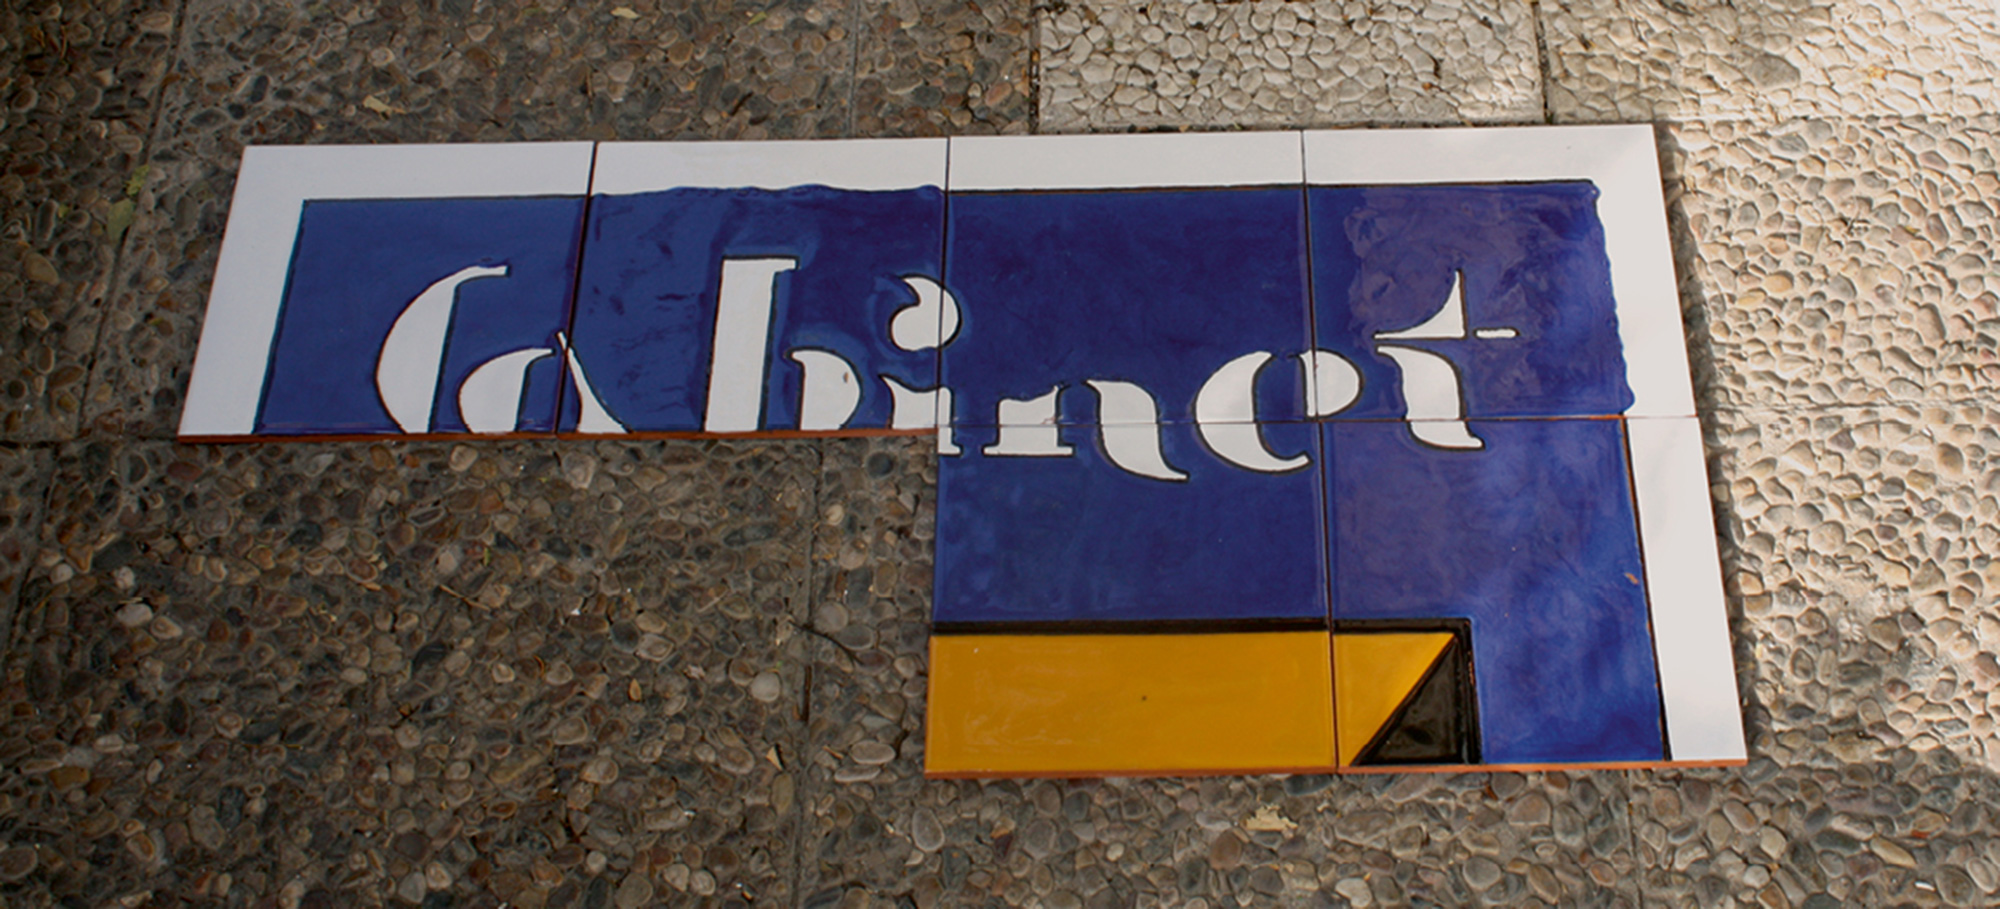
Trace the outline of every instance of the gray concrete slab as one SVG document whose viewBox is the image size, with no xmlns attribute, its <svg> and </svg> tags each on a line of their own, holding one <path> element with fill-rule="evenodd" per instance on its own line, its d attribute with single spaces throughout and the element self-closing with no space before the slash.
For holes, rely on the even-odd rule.
<svg viewBox="0 0 2000 909">
<path fill-rule="evenodd" d="M 1987 398 L 1996 374 L 1994 355 L 2000 324 L 1992 275 L 1996 251 L 1996 128 L 2000 120 L 1988 116 L 1969 119 L 1895 118 L 1865 122 L 1813 118 L 1767 123 L 1693 121 L 1663 125 L 1663 151 L 1684 301 L 1699 358 L 1714 370 L 1702 391 L 1718 406 L 1787 408 L 1898 402 L 1972 402 Z"/>
<path fill-rule="evenodd" d="M 0 900 L 10 904 L 813 906 L 1988 905 L 2000 890 L 1993 845 L 2000 637 L 1995 605 L 1996 300 L 1995 13 L 1969 0 L 1843 0 L 1821 5 L 1388 3 L 654 2 L 153 3 L 94 0 L 0 13 L 0 316 L 0 420 L 0 608 L 12 629 L 0 685 Z M 254 143 L 808 137 L 1533 122 L 1655 121 L 1707 445 L 1753 760 L 1740 770 L 949 783 L 920 777 L 934 477 L 927 441 L 185 446 L 170 444 L 242 145 Z"/>
<path fill-rule="evenodd" d="M 1540 122 L 1544 112 L 1532 7 L 1518 3 L 1482 2 L 1448 5 L 1395 2 L 1144 2 L 1118 0 L 1060 4 L 1041 19 L 1041 127 L 1056 132 L 1164 128 L 1208 129 L 1350 125 Z"/>
<path fill-rule="evenodd" d="M 1975 116 L 1989 112 L 2000 59 L 2000 13 L 1979 0 L 1781 0 L 1759 3 L 1590 1 L 1540 4 L 1549 75 L 1549 111 L 1557 123 L 1739 117 L 1767 121 L 1802 117 Z"/>
<path fill-rule="evenodd" d="M 5 86 L 4 108 L 0 108 L 0 147 L 5 149 L 6 166 L 0 176 L 0 361 L 0 437 L 11 441 L 65 439 L 76 433 L 114 264 L 132 225 L 137 187 L 144 182 L 147 146 L 170 56 L 177 4 L 166 0 L 15 5 L 0 13 L 0 86 Z"/>
</svg>

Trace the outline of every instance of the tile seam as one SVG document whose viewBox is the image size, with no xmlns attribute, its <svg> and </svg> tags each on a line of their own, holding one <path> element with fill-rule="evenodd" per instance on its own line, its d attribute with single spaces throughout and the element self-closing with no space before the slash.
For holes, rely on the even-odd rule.
<svg viewBox="0 0 2000 909">
<path fill-rule="evenodd" d="M 1622 418 L 1617 421 L 1633 527 L 1640 543 L 1638 550 L 1640 586 L 1644 594 L 1650 649 L 1653 660 L 1653 686 L 1660 696 L 1658 715 L 1663 760 L 1673 761 L 1672 723 L 1668 712 L 1666 680 L 1658 629 L 1660 621 L 1653 581 L 1654 575 L 1648 568 L 1649 563 L 1645 521 L 1642 515 L 1641 479 L 1636 474 L 1629 418 Z M 1699 418 L 1695 418 L 1695 429 L 1698 436 L 1702 429 Z M 1710 510 L 1712 524 L 1714 505 L 1711 495 Z M 1703 470 L 1706 479 L 1706 462 L 1704 457 Z"/>
<path fill-rule="evenodd" d="M 591 142 L 591 151 L 576 234 L 574 264 L 571 272 L 564 330 L 561 357 L 566 360 L 573 356 L 576 334 L 576 324 L 590 243 L 591 213 L 597 196 L 595 178 L 603 142 Z M 557 389 L 552 418 L 552 430 L 547 437 L 556 437 L 562 430 L 564 416 L 573 378 L 570 369 L 562 368 L 557 372 Z M 581 425 L 584 388 L 578 387 L 578 418 Z"/>
<path fill-rule="evenodd" d="M 1312 432 L 1318 499 L 1315 521 L 1319 530 L 1318 546 L 1321 569 L 1320 594 L 1323 598 L 1327 630 L 1326 645 L 1329 689 L 1331 743 L 1336 768 L 1340 762 L 1339 669 L 1335 655 L 1333 628 L 1338 609 L 1337 563 L 1335 537 L 1337 526 L 1332 510 L 1334 504 L 1331 486 L 1333 469 L 1325 422 L 1320 423 Z M 1307 162 L 1306 131 L 1298 130 L 1300 161 L 1300 207 L 1303 252 L 1307 341 L 1310 349 L 1317 350 L 1319 343 L 1311 209 L 1312 188 Z"/>
<path fill-rule="evenodd" d="M 792 757 L 800 771 L 800 780 L 794 785 L 792 847 L 792 898 L 795 905 L 803 906 L 810 895 L 805 893 L 807 860 L 806 852 L 809 799 L 803 785 L 810 777 L 813 742 L 811 708 L 815 671 L 825 646 L 811 634 L 801 641 L 808 655 L 801 660 L 804 676 L 801 682 L 800 702 L 793 715 L 793 725 L 797 729 L 799 752 Z M 817 539 L 828 458 L 828 442 L 820 441 L 811 445 L 815 460 L 805 543 L 807 572 L 804 602 L 804 627 L 810 628 L 818 597 L 819 567 L 817 563 Z M 799 624 L 799 618 L 795 615 L 786 617 L 792 623 Z"/>
</svg>

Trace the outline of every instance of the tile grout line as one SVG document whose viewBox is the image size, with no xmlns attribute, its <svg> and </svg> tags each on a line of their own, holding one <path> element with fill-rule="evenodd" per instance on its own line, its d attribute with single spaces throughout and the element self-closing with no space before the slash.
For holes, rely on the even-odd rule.
<svg viewBox="0 0 2000 909">
<path fill-rule="evenodd" d="M 1930 123 L 1944 126 L 1976 124 L 1996 119 L 1996 114 L 1961 115 L 1942 111 L 1849 115 L 1832 112 L 1807 110 L 1782 116 L 1748 112 L 1727 112 L 1717 113 L 1683 112 L 1665 116 L 1656 111 L 1643 118 L 1616 112 L 1590 111 L 1559 121 L 1551 119 L 1550 124 L 1569 126 L 1595 126 L 1626 124 L 1638 122 L 1667 127 L 1695 125 L 1713 126 L 1726 124 L 1750 130 L 1771 130 L 1816 120 L 1831 121 L 1869 127 L 1895 126 Z M 1439 124 L 1421 121 L 1399 123 L 1371 121 L 1365 124 L 1354 124 L 1353 128 L 1373 128 L 1377 126 L 1403 126 L 1411 128 L 1431 128 Z M 1526 122 L 1480 121 L 1473 125 L 1488 127 L 1533 125 Z"/>
<path fill-rule="evenodd" d="M 61 447 L 67 443 L 59 441 L 38 441 L 29 443 L 11 443 L 5 447 L 20 451 L 46 450 L 49 460 L 46 469 L 39 472 L 42 486 L 35 520 L 32 524 L 33 539 L 28 550 L 28 556 L 39 556 L 45 538 L 55 484 L 55 473 Z M 25 613 L 29 575 L 34 571 L 37 559 L 31 558 L 22 568 L 22 575 L 16 579 L 17 587 L 4 624 L 0 624 L 0 660 L 13 655 L 16 633 Z"/>
<path fill-rule="evenodd" d="M 1043 34 L 1042 19 L 1046 12 L 1041 4 L 1030 2 L 1028 25 L 1032 33 L 1028 40 L 1027 84 L 1028 100 L 1027 135 L 1041 135 L 1041 102 L 1040 81 L 1042 55 L 1041 38 Z"/>
<path fill-rule="evenodd" d="M 100 385 L 98 371 L 107 334 L 107 324 L 115 308 L 116 285 L 126 260 L 125 252 L 134 241 L 136 224 L 127 227 L 105 272 L 105 290 L 99 305 L 101 311 L 91 344 L 89 361 L 85 370 L 82 398 L 70 438 L 74 439 L 90 432 L 86 424 L 93 394 Z M 164 127 L 163 109 L 166 87 L 183 62 L 191 55 L 191 33 L 188 27 L 188 10 L 191 0 L 176 0 L 174 17 L 176 32 L 173 50 L 162 71 L 162 75 L 152 94 L 150 120 L 138 159 L 138 167 L 149 170 Z M 121 428 L 120 435 L 130 435 Z"/>
<path fill-rule="evenodd" d="M 811 776 L 813 743 L 811 715 L 812 694 L 821 645 L 810 633 L 799 638 L 806 655 L 800 659 L 802 672 L 800 701 L 793 714 L 798 733 L 798 751 L 793 757 L 799 772 L 794 784 L 794 827 L 792 835 L 792 904 L 803 907 L 810 894 L 805 893 L 807 858 L 806 854 L 808 817 L 806 780 Z M 817 538 L 828 458 L 828 446 L 839 442 L 817 441 L 810 444 L 816 457 L 806 530 L 806 582 L 803 627 L 812 627 L 818 593 Z M 796 616 L 791 621 L 800 622 Z"/>
<path fill-rule="evenodd" d="M 1624 777 L 1625 789 L 1626 823 L 1635 872 L 1633 876 L 1633 893 L 1638 909 L 1645 909 L 1647 902 L 1647 878 L 1641 858 L 1641 846 L 1637 831 L 1636 790 L 1640 771 L 1617 771 Z"/>
<path fill-rule="evenodd" d="M 846 101 L 846 135 L 850 138 L 857 137 L 857 96 L 859 78 L 859 54 L 861 42 L 862 18 L 861 12 L 863 0 L 854 0 L 850 5 L 850 51 L 849 82 Z"/>
<path fill-rule="evenodd" d="M 1645 601 L 1648 631 L 1654 665 L 1653 686 L 1660 699 L 1658 716 L 1663 760 L 1673 761 L 1673 746 L 1666 702 L 1666 692 L 1655 610 L 1655 594 L 1652 588 L 1652 573 L 1646 569 L 1647 553 L 1639 491 L 1639 479 L 1635 475 L 1628 419 L 1620 418 L 1618 424 L 1634 530 L 1639 541 L 1640 574 Z M 1619 771 L 1624 783 L 1626 824 L 1635 867 L 1643 868 L 1636 826 L 1636 775 L 1631 771 Z M 1645 874 L 1641 871 L 1633 876 L 1633 894 L 1638 909 L 1645 908 Z M 1700 419 L 1696 416 L 1696 431 L 1701 432 Z M 1715 504 L 1711 497 L 1709 504 L 1712 514 Z M 1706 454 L 1704 449 L 1703 467 L 1706 472 Z M 1721 569 L 1721 559 L 1718 553 L 1717 567 Z M 1739 702 L 1738 723 L 1742 722 Z"/>
<path fill-rule="evenodd" d="M 1903 408 L 1940 408 L 1975 407 L 1988 410 L 1995 409 L 1995 400 L 1980 398 L 1913 398 L 1871 402 L 1838 402 L 1827 404 L 1754 402 L 1746 404 L 1716 404 L 1704 406 L 1698 400 L 1696 413 L 1683 415 L 1625 417 L 1629 419 L 1701 419 L 1725 414 L 1749 418 L 1757 415 L 1794 416 L 1829 415 L 1834 416 L 1863 416 L 1869 411 L 1885 411 Z M 1726 427 L 1716 426 L 1718 430 Z"/>
<path fill-rule="evenodd" d="M 603 144 L 593 140 L 576 238 L 574 265 L 570 282 L 567 312 L 558 355 L 563 361 L 558 364 L 556 397 L 550 433 L 552 437 L 561 434 L 572 380 L 569 360 L 574 354 L 577 318 L 581 297 L 581 287 L 587 262 L 592 210 L 596 196 L 595 174 Z M 577 411 L 579 425 L 582 419 L 584 387 L 578 386 L 575 390 L 579 399 Z"/>
<path fill-rule="evenodd" d="M 1325 607 L 1330 733 L 1333 772 L 1338 774 L 1340 765 L 1339 684 L 1334 635 L 1337 607 L 1337 593 L 1335 543 L 1336 523 L 1332 514 L 1333 453 L 1326 421 L 1310 419 L 1310 413 L 1306 422 L 1312 426 L 1313 447 L 1318 456 L 1313 467 L 1317 474 L 1318 506 L 1315 517 L 1320 533 L 1317 553 L 1322 570 L 1320 592 L 1325 598 Z M 1300 153 L 1300 208 L 1304 259 L 1305 309 L 1308 350 L 1318 350 L 1316 285 L 1314 278 L 1313 238 L 1310 195 L 1311 191 L 1306 154 L 1306 131 L 1296 129 Z M 1316 370 L 1307 369 L 1305 379 L 1309 401 L 1317 399 Z"/>
<path fill-rule="evenodd" d="M 1552 86 L 1551 79 L 1551 61 L 1546 38 L 1542 7 L 1540 0 L 1529 0 L 1529 9 L 1534 29 L 1534 36 L 1536 44 L 1542 118 L 1545 124 L 1555 124 L 1550 96 Z"/>
<path fill-rule="evenodd" d="M 1644 600 L 1653 666 L 1653 687 L 1660 696 L 1658 716 L 1663 761 L 1674 761 L 1670 722 L 1668 718 L 1662 654 L 1657 629 L 1659 624 L 1652 573 L 1648 568 L 1648 553 L 1640 488 L 1641 480 L 1635 471 L 1629 418 L 1621 417 L 1616 420 L 1619 444 L 1623 461 L 1628 503 L 1631 509 L 1633 529 L 1638 542 L 1639 582 Z M 1701 432 L 1699 417 L 1695 417 L 1695 431 Z"/>
<path fill-rule="evenodd" d="M 949 257 L 952 219 L 951 166 L 954 143 L 948 136 L 944 143 L 944 165 L 943 184 L 940 188 L 940 222 L 937 281 L 945 294 L 949 294 Z M 941 454 L 935 441 L 951 429 L 956 420 L 956 402 L 946 407 L 948 392 L 942 391 L 937 393 L 934 417 L 932 456 L 935 467 L 941 469 Z M 943 331 L 944 311 L 941 307 L 939 314 L 938 345 L 932 349 L 932 388 L 943 390 L 945 383 L 943 368 L 945 349 L 956 336 L 958 329 L 954 327 L 952 338 L 946 338 Z M 962 312 L 958 314 L 961 326 L 964 320 Z"/>
</svg>

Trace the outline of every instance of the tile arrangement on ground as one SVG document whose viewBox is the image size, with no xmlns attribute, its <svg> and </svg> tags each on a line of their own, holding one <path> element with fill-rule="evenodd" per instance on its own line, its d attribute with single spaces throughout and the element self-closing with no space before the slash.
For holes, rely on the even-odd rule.
<svg viewBox="0 0 2000 909">
<path fill-rule="evenodd" d="M 181 426 L 187 442 L 293 437 L 642 436 L 935 433 L 940 461 L 926 763 L 935 776 L 1194 774 L 1496 766 L 1705 764 L 1742 761 L 1744 743 L 1652 134 L 1646 126 L 778 142 L 255 148 L 246 152 Z"/>
</svg>

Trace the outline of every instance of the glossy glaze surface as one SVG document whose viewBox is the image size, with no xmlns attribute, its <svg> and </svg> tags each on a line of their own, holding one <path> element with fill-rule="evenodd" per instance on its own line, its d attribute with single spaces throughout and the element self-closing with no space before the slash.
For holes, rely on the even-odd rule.
<svg viewBox="0 0 2000 909">
<path fill-rule="evenodd" d="M 246 223 L 293 224 L 289 241 L 250 232 L 224 264 L 184 425 L 194 436 L 935 434 L 938 454 L 931 685 L 932 772 L 961 775 L 1339 769 L 1458 764 L 1593 764 L 1729 758 L 1741 751 L 1714 551 L 1701 466 L 1672 294 L 1656 293 L 1663 257 L 1651 136 L 1638 128 L 1399 132 L 480 147 L 455 174 L 451 149 L 256 149 L 237 201 Z M 1248 757 L 1148 738 L 1228 711 L 1160 673 L 1175 664 L 1217 698 L 1309 706 Z M 1276 646 L 1307 683 L 1279 695 L 1254 655 Z"/>
<path fill-rule="evenodd" d="M 1634 398 L 1628 389 L 1596 187 L 1588 183 L 1561 182 L 1512 185 L 1312 188 L 1309 193 L 1312 220 L 1315 317 L 1319 346 L 1345 353 L 1362 366 L 1365 392 L 1343 418 L 1402 418 L 1405 379 L 1377 350 L 1382 343 L 1406 344 L 1438 353 L 1450 361 L 1461 377 L 1463 415 L 1469 418 L 1616 415 L 1624 412 Z M 1410 331 L 1449 306 L 1463 309 L 1451 330 Z M 1383 338 L 1395 332 L 1417 335 L 1407 341 Z"/>
<path fill-rule="evenodd" d="M 1621 424 L 1618 420 L 1474 421 L 1471 428 L 1489 443 L 1480 451 L 1445 451 L 1418 444 L 1396 423 L 1328 423 L 1335 578 L 1334 616 L 1337 620 L 1459 618 L 1469 619 L 1486 760 L 1507 763 L 1662 760 L 1661 711 L 1642 562 Z"/>
<path fill-rule="evenodd" d="M 936 385 L 936 350 L 900 350 L 889 337 L 892 317 L 917 301 L 904 276 L 938 277 L 944 200 L 940 190 L 858 191 L 811 186 L 782 190 L 696 188 L 594 198 L 575 327 L 578 356 L 590 366 L 606 408 L 632 431 L 702 431 L 725 260 L 790 259 L 791 267 L 755 289 L 768 297 L 770 312 L 757 381 L 742 383 L 741 393 L 761 397 L 761 418 L 751 430 L 799 430 L 803 368 L 789 354 L 798 350 L 828 351 L 852 366 L 861 396 L 845 427 L 882 428 L 889 425 L 891 394 L 882 375 L 919 389 Z"/>
<path fill-rule="evenodd" d="M 1334 666 L 1338 752 L 1340 765 L 1352 765 L 1365 748 L 1379 736 L 1383 728 L 1410 699 L 1454 638 L 1449 632 L 1388 632 L 1376 634 L 1337 634 L 1333 637 L 1332 658 Z"/>
<path fill-rule="evenodd" d="M 1324 623 L 1327 613 L 1320 503 L 1321 477 L 1310 467 L 1272 476 L 1232 467 L 1203 448 L 1192 426 L 1061 428 L 1060 437 L 1073 454 L 1057 458 L 986 455 L 981 449 L 997 430 L 962 430 L 956 434 L 966 453 L 939 462 L 937 581 L 933 596 L 934 622 L 1152 621 L 1278 619 Z M 1164 462 L 1188 477 L 1178 482 L 1139 476 L 1106 462 L 1103 440 L 1106 431 L 1160 440 Z M 1265 440 L 1277 451 L 1317 458 L 1316 430 L 1308 423 L 1263 426 Z"/>
<path fill-rule="evenodd" d="M 504 268 L 507 273 L 460 284 L 444 344 L 417 353 L 440 359 L 430 431 L 465 432 L 456 392 L 479 365 L 515 349 L 553 349 L 568 323 L 583 198 L 555 198 L 332 201 L 311 202 L 304 207 L 296 252 L 275 339 L 258 429 L 269 434 L 396 433 L 401 431 L 382 401 L 375 374 L 390 331 L 412 301 L 433 284 L 468 266 Z M 531 365 L 520 408 L 519 431 L 552 432 L 563 375 L 554 356 Z"/>
<path fill-rule="evenodd" d="M 926 750 L 928 772 L 960 775 L 1292 770 L 1330 766 L 1332 759 L 1332 688 L 1324 633 L 1098 635 L 940 635 L 932 638 L 932 680 Z"/>
<path fill-rule="evenodd" d="M 960 399 L 956 425 L 993 425 L 999 400 L 1037 395 L 1053 383 L 1111 379 L 1134 382 L 1152 392 L 1163 421 L 1190 422 L 1197 393 L 1214 371 L 1238 356 L 1260 350 L 1288 357 L 1308 347 L 1304 194 L 1295 187 L 1264 189 L 1172 189 L 1056 192 L 956 193 L 952 197 L 947 279 L 968 310 L 964 336 L 944 354 L 944 379 Z M 1260 377 L 1258 419 L 1285 420 L 1302 416 L 1301 383 L 1295 368 L 1272 368 Z M 1065 396 L 1059 409 L 1062 422 L 1092 424 L 1106 419 L 1088 396 Z"/>
</svg>

